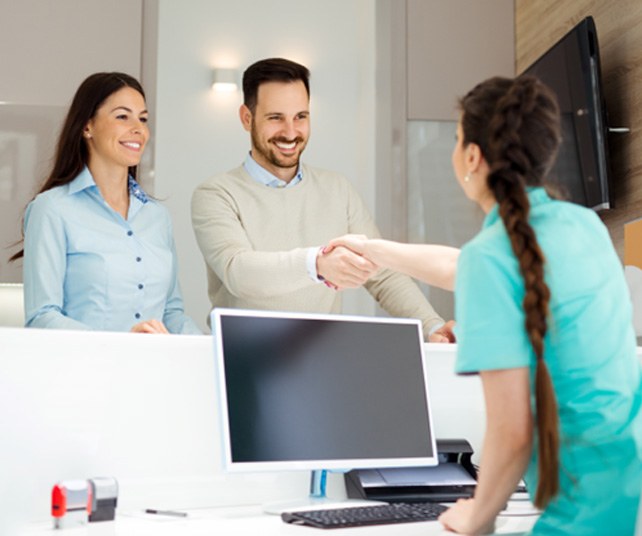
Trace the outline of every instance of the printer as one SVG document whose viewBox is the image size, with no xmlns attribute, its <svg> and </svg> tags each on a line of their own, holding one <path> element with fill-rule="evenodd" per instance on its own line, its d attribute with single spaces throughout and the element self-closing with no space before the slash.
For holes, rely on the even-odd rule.
<svg viewBox="0 0 642 536">
<path fill-rule="evenodd" d="M 345 474 L 346 489 L 348 497 L 389 502 L 453 502 L 460 498 L 472 497 L 476 484 L 477 472 L 471 461 L 473 450 L 468 441 L 461 439 L 436 440 L 439 462 L 438 466 L 373 469 L 361 469 L 353 470 Z"/>
</svg>

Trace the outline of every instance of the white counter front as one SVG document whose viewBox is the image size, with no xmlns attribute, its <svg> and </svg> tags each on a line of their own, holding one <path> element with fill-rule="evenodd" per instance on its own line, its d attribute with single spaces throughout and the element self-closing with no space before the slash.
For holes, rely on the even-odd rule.
<svg viewBox="0 0 642 536">
<path fill-rule="evenodd" d="M 149 507 L 175 509 L 255 504 L 306 495 L 309 483 L 308 472 L 231 474 L 222 471 L 218 410 L 216 403 L 212 337 L 208 336 L 174 336 L 0 328 L 0 423 L 3 432 L 0 442 L 0 505 L 0 534 L 6 534 L 3 525 L 50 520 L 50 495 L 53 484 L 61 480 L 113 475 L 120 484 L 119 510 L 128 511 Z M 484 428 L 484 408 L 479 378 L 454 376 L 453 370 L 456 346 L 430 344 L 426 346 L 430 394 L 436 438 L 468 438 L 478 455 Z M 342 475 L 330 475 L 328 495 L 345 496 Z"/>
</svg>

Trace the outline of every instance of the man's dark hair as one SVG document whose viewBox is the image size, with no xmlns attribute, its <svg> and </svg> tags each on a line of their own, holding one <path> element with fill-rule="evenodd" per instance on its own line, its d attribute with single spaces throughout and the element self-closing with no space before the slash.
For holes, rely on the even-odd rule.
<svg viewBox="0 0 642 536">
<path fill-rule="evenodd" d="M 255 62 L 246 69 L 243 75 L 243 82 L 244 104 L 254 113 L 257 103 L 258 89 L 261 84 L 269 82 L 291 82 L 302 81 L 309 96 L 310 92 L 309 87 L 309 70 L 304 66 L 295 62 L 282 58 L 270 58 Z"/>
</svg>

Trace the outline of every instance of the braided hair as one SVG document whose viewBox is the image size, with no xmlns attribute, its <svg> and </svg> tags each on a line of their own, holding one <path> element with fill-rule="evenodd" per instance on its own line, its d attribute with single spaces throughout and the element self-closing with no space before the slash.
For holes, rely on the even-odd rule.
<svg viewBox="0 0 642 536">
<path fill-rule="evenodd" d="M 559 491 L 559 432 L 557 403 L 550 375 L 544 359 L 544 339 L 547 331 L 550 291 L 544 279 L 545 258 L 529 220 L 530 206 L 526 186 L 542 186 L 556 156 L 560 141 L 560 121 L 558 105 L 554 93 L 533 76 L 522 76 L 515 79 L 495 77 L 479 84 L 460 100 L 463 145 L 473 142 L 478 145 L 489 167 L 487 184 L 495 199 L 523 278 L 525 290 L 523 305 L 525 316 L 525 328 L 536 357 L 535 389 L 536 423 L 538 435 L 538 459 L 539 481 L 534 500 L 536 506 L 543 508 Z"/>
</svg>

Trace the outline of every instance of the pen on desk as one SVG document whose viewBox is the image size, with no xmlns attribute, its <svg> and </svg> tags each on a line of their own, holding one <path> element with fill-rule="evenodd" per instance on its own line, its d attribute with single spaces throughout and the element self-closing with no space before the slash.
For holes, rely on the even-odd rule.
<svg viewBox="0 0 642 536">
<path fill-rule="evenodd" d="M 150 514 L 162 515 L 178 517 L 186 517 L 189 515 L 185 512 L 173 511 L 169 510 L 147 509 L 145 509 L 145 513 Z"/>
</svg>

